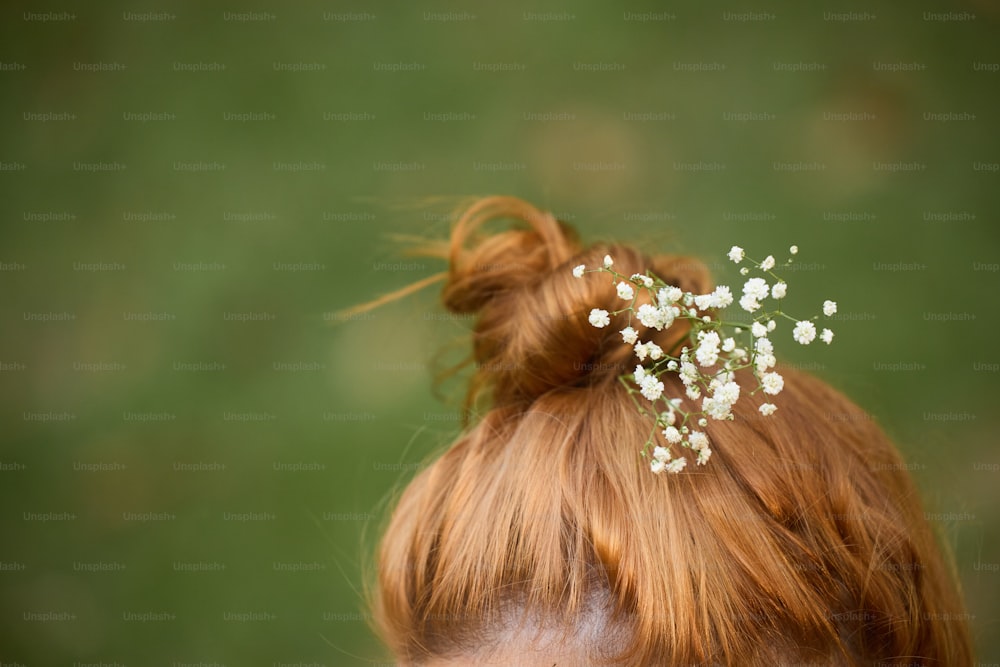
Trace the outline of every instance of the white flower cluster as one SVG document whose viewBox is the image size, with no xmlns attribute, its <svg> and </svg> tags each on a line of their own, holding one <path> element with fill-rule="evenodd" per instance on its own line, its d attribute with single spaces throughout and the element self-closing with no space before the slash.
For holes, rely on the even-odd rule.
<svg viewBox="0 0 1000 667">
<path fill-rule="evenodd" d="M 710 419 L 733 419 L 732 407 L 741 397 L 741 387 L 736 381 L 736 371 L 751 369 L 758 385 L 750 392 L 775 396 L 783 390 L 784 378 L 772 369 L 777 364 L 770 335 L 777 330 L 779 318 L 793 321 L 792 339 L 805 346 L 817 338 L 815 319 L 797 320 L 781 310 L 789 286 L 773 272 L 777 262 L 771 254 L 759 262 L 747 258 L 743 249 L 734 245 L 727 255 L 735 264 L 749 263 L 739 271 L 745 277 L 754 269 L 765 275 L 748 278 L 743 285 L 739 308 L 754 315 L 750 323 L 720 320 L 710 314 L 731 306 L 735 299 L 731 289 L 724 285 L 707 294 L 697 295 L 667 284 L 653 274 L 625 276 L 615 272 L 613 258 L 605 255 L 602 266 L 592 269 L 580 264 L 571 271 L 577 279 L 588 273 L 610 273 L 618 297 L 629 304 L 612 312 L 596 308 L 589 313 L 589 323 L 599 329 L 610 325 L 612 316 L 628 312 L 628 325 L 620 331 L 623 342 L 632 346 L 639 363 L 633 373 L 622 377 L 641 413 L 653 416 L 655 423 L 641 454 L 651 457 L 650 468 L 654 473 L 682 471 L 688 462 L 686 456 L 671 454 L 671 444 L 696 452 L 698 465 L 704 465 L 712 455 L 709 438 L 703 430 Z M 640 341 L 640 333 L 633 325 L 633 317 L 648 330 L 663 331 L 679 320 L 690 321 L 689 346 L 684 346 L 675 357 L 652 341 Z M 662 375 L 670 372 L 677 373 L 689 400 L 702 402 L 700 411 L 684 411 L 681 397 L 667 397 Z M 838 305 L 829 299 L 821 305 L 824 317 L 836 314 Z M 772 402 L 761 403 L 758 412 L 767 417 L 778 409 Z M 832 343 L 833 331 L 825 328 L 817 335 L 826 344 Z M 667 446 L 654 442 L 657 429 L 661 432 Z M 639 394 L 652 404 L 651 408 L 639 403 L 634 394 Z M 789 247 L 789 255 L 798 254 L 798 246 Z"/>
</svg>

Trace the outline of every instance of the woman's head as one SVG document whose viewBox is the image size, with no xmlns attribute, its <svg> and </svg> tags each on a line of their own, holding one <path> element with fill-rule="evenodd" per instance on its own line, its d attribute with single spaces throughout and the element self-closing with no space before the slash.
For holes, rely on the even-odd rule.
<svg viewBox="0 0 1000 667">
<path fill-rule="evenodd" d="M 710 291 L 708 274 L 699 262 L 682 257 L 646 255 L 627 245 L 582 246 L 571 229 L 520 200 L 495 196 L 477 202 L 457 221 L 447 253 L 450 267 L 443 297 L 449 310 L 477 315 L 472 344 L 476 370 L 470 394 L 489 405 L 483 416 L 404 490 L 381 542 L 373 604 L 379 630 L 400 661 L 416 664 L 636 664 L 969 665 L 972 655 L 958 595 L 899 454 L 867 414 L 823 382 L 786 368 L 779 412 L 766 418 L 759 413 L 760 395 L 746 396 L 733 407 L 733 420 L 710 420 L 705 429 L 714 444 L 712 462 L 677 475 L 653 475 L 637 453 L 652 427 L 618 377 L 635 365 L 615 326 L 596 330 L 586 319 L 591 308 L 619 308 L 605 276 L 570 274 L 576 264 L 596 265 L 611 253 L 621 274 L 650 272 L 688 292 Z M 640 336 L 673 351 L 688 334 L 679 324 L 661 331 L 643 329 Z M 494 218 L 519 221 L 517 228 L 486 233 L 480 226 Z M 744 386 L 752 386 L 753 377 L 737 377 Z M 679 380 L 669 393 L 683 396 Z"/>
</svg>

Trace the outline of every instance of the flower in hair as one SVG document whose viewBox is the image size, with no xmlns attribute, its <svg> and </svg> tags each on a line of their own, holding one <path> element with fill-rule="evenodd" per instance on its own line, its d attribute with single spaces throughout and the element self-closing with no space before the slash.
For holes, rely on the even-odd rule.
<svg viewBox="0 0 1000 667">
<path fill-rule="evenodd" d="M 769 372 L 760 377 L 761 386 L 764 393 L 771 395 L 777 395 L 782 391 L 784 384 L 783 376 L 775 372 Z"/>
<path fill-rule="evenodd" d="M 640 384 L 640 393 L 650 401 L 655 401 L 660 398 L 664 390 L 664 384 L 658 380 L 657 375 L 646 375 Z"/>
<path fill-rule="evenodd" d="M 666 471 L 672 473 L 676 473 L 681 471 L 685 466 L 687 462 L 687 458 L 680 457 L 674 459 L 666 464 Z"/>
<path fill-rule="evenodd" d="M 745 321 L 726 321 L 717 315 L 735 302 L 732 289 L 724 284 L 705 294 L 694 294 L 668 284 L 650 272 L 628 276 L 616 273 L 612 256 L 605 256 L 602 265 L 589 271 L 585 265 L 576 266 L 571 272 L 579 279 L 587 272 L 610 274 L 617 297 L 629 304 L 612 312 L 595 307 L 589 314 L 589 323 L 598 329 L 609 326 L 612 317 L 627 313 L 628 323 L 620 332 L 623 343 L 631 346 L 639 362 L 633 373 L 620 376 L 641 413 L 653 417 L 654 425 L 641 454 L 650 458 L 650 469 L 655 473 L 679 473 L 688 463 L 682 452 L 675 456 L 671 447 L 688 448 L 697 454 L 697 465 L 705 465 L 713 454 L 708 433 L 691 427 L 703 428 L 712 420 L 733 420 L 733 407 L 745 394 L 779 395 L 784 387 L 784 377 L 773 369 L 777 362 L 771 335 L 777 330 L 779 319 L 794 322 L 791 338 L 804 346 L 817 338 L 830 345 L 835 333 L 826 327 L 817 335 L 815 318 L 800 320 L 784 312 L 782 304 L 787 292 L 787 283 L 774 273 L 777 262 L 771 254 L 759 262 L 749 259 L 742 247 L 733 246 L 727 256 L 737 265 L 749 260 L 739 271 L 744 277 L 757 270 L 764 275 L 746 278 L 738 306 L 747 313 L 755 314 L 748 326 Z M 648 330 L 667 331 L 678 320 L 689 321 L 688 342 L 675 357 L 651 340 L 642 341 L 642 333 L 633 326 L 633 318 Z M 684 410 L 681 397 L 669 395 L 662 378 L 668 373 L 676 373 L 689 400 L 700 401 L 700 410 Z M 758 383 L 747 391 L 736 381 L 736 371 L 749 369 Z M 764 402 L 757 408 L 762 416 L 770 416 L 779 409 L 774 403 Z M 837 313 L 837 303 L 827 299 L 821 308 L 824 316 L 829 317 Z M 798 254 L 798 246 L 789 247 L 789 256 Z M 663 439 L 655 441 L 658 430 Z M 640 403 L 637 394 L 648 402 Z"/>
<path fill-rule="evenodd" d="M 797 323 L 793 331 L 793 339 L 801 344 L 805 345 L 810 343 L 816 338 L 816 329 L 814 324 L 811 321 L 805 320 Z"/>
<path fill-rule="evenodd" d="M 617 292 L 618 296 L 622 299 L 631 301 L 634 297 L 634 291 L 631 285 L 623 281 L 618 283 L 617 288 Z"/>
<path fill-rule="evenodd" d="M 653 286 L 653 280 L 649 276 L 645 276 L 640 274 L 633 274 L 630 278 L 630 280 L 637 283 L 637 284 L 641 283 L 644 287 L 649 288 Z"/>
<path fill-rule="evenodd" d="M 610 323 L 610 319 L 608 311 L 596 308 L 591 311 L 589 318 L 589 321 L 591 325 L 597 328 L 604 328 Z"/>
</svg>

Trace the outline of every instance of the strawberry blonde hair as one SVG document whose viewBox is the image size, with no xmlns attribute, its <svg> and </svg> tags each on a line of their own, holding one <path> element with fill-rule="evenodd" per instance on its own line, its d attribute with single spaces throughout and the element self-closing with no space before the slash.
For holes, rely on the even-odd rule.
<svg viewBox="0 0 1000 667">
<path fill-rule="evenodd" d="M 637 453 L 652 428 L 617 378 L 635 364 L 617 332 L 626 323 L 619 317 L 602 330 L 587 324 L 592 306 L 614 311 L 620 302 L 603 274 L 571 275 L 573 265 L 598 266 L 608 253 L 622 275 L 651 272 L 686 291 L 704 293 L 712 289 L 705 267 L 693 258 L 647 254 L 625 244 L 582 245 L 568 225 L 514 197 L 489 197 L 475 202 L 456 220 L 449 244 L 428 250 L 449 259 L 442 301 L 454 313 L 474 314 L 472 397 L 489 408 L 404 489 L 381 540 L 371 604 L 377 629 L 397 658 L 408 665 L 458 658 L 478 663 L 502 651 L 515 630 L 550 631 L 585 653 L 589 664 L 668 665 L 925 665 L 967 667 L 973 664 L 971 641 L 953 571 L 946 564 L 899 453 L 868 414 L 823 382 L 787 367 L 777 414 L 760 416 L 761 395 L 745 395 L 734 407 L 734 420 L 710 421 L 706 430 L 714 445 L 712 462 L 675 475 L 653 475 Z M 662 332 L 640 329 L 640 336 L 673 351 L 686 336 L 679 324 Z M 499 218 L 516 222 L 513 228 L 487 233 L 480 227 Z M 669 395 L 683 396 L 683 386 L 670 374 L 663 376 Z"/>
</svg>

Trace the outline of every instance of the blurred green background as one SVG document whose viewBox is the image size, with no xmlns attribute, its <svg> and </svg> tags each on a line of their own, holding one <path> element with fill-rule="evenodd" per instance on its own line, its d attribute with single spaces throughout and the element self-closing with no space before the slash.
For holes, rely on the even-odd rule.
<svg viewBox="0 0 1000 667">
<path fill-rule="evenodd" d="M 997 303 L 1000 284 L 1000 13 L 995 2 L 765 3 L 748 11 L 735 3 L 460 3 L 207 3 L 33 3 L 0 11 L 0 191 L 2 195 L 0 373 L 3 427 L 0 455 L 0 657 L 4 663 L 162 665 L 389 664 L 367 625 L 361 584 L 389 495 L 458 432 L 458 409 L 431 394 L 437 354 L 460 347 L 468 322 L 439 315 L 434 289 L 352 320 L 337 318 L 338 311 L 441 270 L 433 261 L 402 259 L 389 234 L 444 236 L 459 197 L 511 193 L 554 211 L 590 240 L 616 238 L 704 257 L 721 283 L 739 278 L 723 256 L 734 242 L 756 257 L 802 247 L 790 283 L 806 314 L 827 297 L 840 301 L 833 347 L 778 350 L 856 398 L 900 444 L 926 497 L 929 517 L 955 552 L 982 663 L 1000 663 L 1000 581 Z"/>
</svg>

